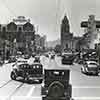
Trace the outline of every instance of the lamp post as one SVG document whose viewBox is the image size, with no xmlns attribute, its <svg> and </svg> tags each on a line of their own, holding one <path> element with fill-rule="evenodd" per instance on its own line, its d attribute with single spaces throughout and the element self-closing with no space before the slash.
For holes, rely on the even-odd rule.
<svg viewBox="0 0 100 100">
<path fill-rule="evenodd" d="M 2 37 L 4 41 L 3 44 L 3 64 L 5 60 L 5 58 L 6 54 L 5 56 L 5 50 L 6 38 L 6 28 L 4 26 L 2 32 Z"/>
</svg>

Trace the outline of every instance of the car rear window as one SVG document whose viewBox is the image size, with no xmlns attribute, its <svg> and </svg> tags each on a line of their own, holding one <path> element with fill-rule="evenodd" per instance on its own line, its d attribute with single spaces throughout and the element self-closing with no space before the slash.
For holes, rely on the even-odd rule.
<svg viewBox="0 0 100 100">
<path fill-rule="evenodd" d="M 97 64 L 95 63 L 89 63 L 88 67 L 97 67 Z"/>
</svg>

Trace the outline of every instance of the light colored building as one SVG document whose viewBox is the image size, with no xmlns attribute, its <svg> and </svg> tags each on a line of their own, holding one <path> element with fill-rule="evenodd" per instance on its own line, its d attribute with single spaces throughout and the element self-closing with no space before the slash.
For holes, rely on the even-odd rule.
<svg viewBox="0 0 100 100">
<path fill-rule="evenodd" d="M 86 32 L 85 34 L 87 34 L 87 38 L 86 36 L 87 40 L 87 42 L 89 46 L 90 49 L 94 49 L 95 48 L 95 44 L 99 43 L 100 35 L 100 30 L 99 32 L 100 26 L 100 21 L 96 20 L 94 15 L 89 15 L 88 21 L 84 21 L 81 23 L 81 27 L 84 28 L 85 28 Z"/>
<path fill-rule="evenodd" d="M 36 50 L 43 50 L 45 48 L 46 44 L 46 36 L 45 35 L 43 36 L 38 35 L 40 34 L 36 34 L 35 37 L 35 42 Z"/>
</svg>

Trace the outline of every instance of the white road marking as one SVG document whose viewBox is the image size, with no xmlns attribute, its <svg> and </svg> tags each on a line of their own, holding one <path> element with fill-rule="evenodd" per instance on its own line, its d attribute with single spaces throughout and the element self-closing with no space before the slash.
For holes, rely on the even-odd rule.
<svg viewBox="0 0 100 100">
<path fill-rule="evenodd" d="M 74 97 L 75 100 L 100 100 L 100 97 Z"/>
<path fill-rule="evenodd" d="M 27 97 L 30 97 L 31 96 L 33 91 L 34 91 L 35 87 L 34 85 L 30 90 L 27 95 Z"/>
<path fill-rule="evenodd" d="M 100 90 L 100 86 L 72 86 L 72 88 L 76 88 L 79 89 L 79 88 L 83 89 L 87 88 L 85 89 L 92 88 L 96 88 L 94 89 L 99 88 Z"/>
</svg>

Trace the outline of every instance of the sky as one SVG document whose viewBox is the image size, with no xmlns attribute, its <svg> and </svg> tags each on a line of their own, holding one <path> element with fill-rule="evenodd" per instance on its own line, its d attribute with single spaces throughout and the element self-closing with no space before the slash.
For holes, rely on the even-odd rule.
<svg viewBox="0 0 100 100">
<path fill-rule="evenodd" d="M 100 6 L 100 0 L 0 0 L 0 23 L 2 24 L 6 24 L 14 18 L 16 18 L 18 16 L 25 16 L 26 18 L 30 18 L 30 19 L 33 25 L 34 24 L 36 32 L 42 35 L 44 34 L 47 35 L 47 39 L 48 41 L 55 40 L 59 38 L 60 38 L 60 27 L 61 21 L 65 14 L 66 14 L 67 18 L 68 17 L 70 25 L 71 32 L 76 36 L 82 36 L 83 32 L 83 30 L 80 26 L 81 21 L 87 20 L 89 15 L 93 14 L 96 15 L 96 19 L 100 20 L 100 10 L 99 12 Z"/>
</svg>

